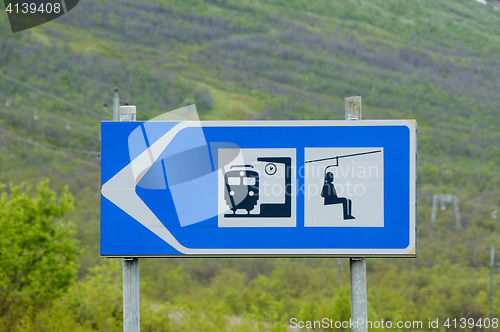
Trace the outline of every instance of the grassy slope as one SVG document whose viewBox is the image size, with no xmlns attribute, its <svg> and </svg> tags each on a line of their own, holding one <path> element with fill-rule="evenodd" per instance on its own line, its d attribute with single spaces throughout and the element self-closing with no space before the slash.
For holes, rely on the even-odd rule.
<svg viewBox="0 0 500 332">
<path fill-rule="evenodd" d="M 98 121 L 111 118 L 102 108 L 102 102 L 110 103 L 113 86 L 119 87 L 123 100 L 138 105 L 139 118 L 147 119 L 193 101 L 197 91 L 209 90 L 214 102 L 210 109 L 199 109 L 203 119 L 343 119 L 343 97 L 361 94 L 365 119 L 396 118 L 416 118 L 419 123 L 419 189 L 420 257 L 415 264 L 421 273 L 443 259 L 478 270 L 487 259 L 480 246 L 490 241 L 497 227 L 489 215 L 499 205 L 500 121 L 498 117 L 500 60 L 500 14 L 471 0 L 453 1 L 286 1 L 141 1 L 83 2 L 64 18 L 19 34 L 10 34 L 5 16 L 0 15 L 0 73 L 9 76 L 0 76 L 0 126 L 28 141 L 9 138 L 1 131 L 0 181 L 36 180 L 41 177 L 50 177 L 57 187 L 68 182 L 79 201 L 73 217 L 79 222 L 79 234 L 84 250 L 82 261 L 84 268 L 98 261 L 98 171 L 90 163 L 99 163 L 93 155 L 80 150 L 99 150 Z M 431 232 L 429 222 L 432 194 L 449 191 L 459 195 L 465 231 L 453 229 L 452 214 L 442 212 L 438 217 L 438 231 Z M 374 262 L 373 273 L 378 276 L 389 267 Z M 466 260 L 456 252 L 476 252 L 477 259 Z M 389 263 L 391 268 L 408 268 L 412 262 Z M 47 148 L 34 145 L 37 141 Z"/>
</svg>

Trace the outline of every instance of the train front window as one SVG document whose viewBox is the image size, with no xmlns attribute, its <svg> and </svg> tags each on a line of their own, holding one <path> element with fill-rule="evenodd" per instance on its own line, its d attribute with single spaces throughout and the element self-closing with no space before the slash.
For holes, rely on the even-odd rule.
<svg viewBox="0 0 500 332">
<path fill-rule="evenodd" d="M 248 185 L 252 186 L 256 184 L 256 178 L 245 177 L 244 179 L 243 177 L 243 185 Z"/>
<path fill-rule="evenodd" d="M 227 179 L 228 185 L 240 185 L 240 178 L 238 177 L 230 177 Z"/>
</svg>

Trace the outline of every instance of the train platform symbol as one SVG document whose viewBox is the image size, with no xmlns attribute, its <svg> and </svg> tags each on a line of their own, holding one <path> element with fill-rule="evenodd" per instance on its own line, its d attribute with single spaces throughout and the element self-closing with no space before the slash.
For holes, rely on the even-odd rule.
<svg viewBox="0 0 500 332">
<path fill-rule="evenodd" d="M 228 163 L 219 163 L 224 165 L 223 176 L 220 181 L 219 201 L 222 196 L 228 211 L 219 216 L 219 226 L 244 226 L 249 227 L 288 226 L 294 226 L 296 222 L 292 218 L 296 198 L 295 191 L 295 179 L 296 175 L 293 171 L 295 164 L 295 149 L 241 149 L 237 158 Z M 231 155 L 230 149 L 219 149 L 219 156 L 223 161 L 225 155 Z M 243 221 L 229 221 L 238 219 Z"/>
<path fill-rule="evenodd" d="M 268 176 L 276 175 L 278 167 L 276 164 L 282 164 L 284 167 L 284 186 L 282 192 L 284 196 L 284 203 L 264 203 L 260 204 L 260 211 L 257 215 L 249 213 L 255 208 L 259 200 L 259 189 L 260 177 L 259 172 L 254 170 L 252 165 L 239 165 L 231 166 L 231 170 L 225 174 L 225 197 L 226 201 L 233 213 L 231 214 L 225 214 L 225 217 L 232 218 L 265 217 L 284 217 L 289 218 L 291 215 L 291 157 L 258 157 L 257 162 L 267 162 L 264 168 L 265 172 Z M 237 209 L 243 209 L 247 211 L 247 214 L 236 214 Z"/>
</svg>

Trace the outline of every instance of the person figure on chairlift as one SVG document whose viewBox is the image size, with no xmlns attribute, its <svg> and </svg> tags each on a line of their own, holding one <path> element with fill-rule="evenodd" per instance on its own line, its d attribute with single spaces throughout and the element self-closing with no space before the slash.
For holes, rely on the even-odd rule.
<svg viewBox="0 0 500 332">
<path fill-rule="evenodd" d="M 352 205 L 352 201 L 344 197 L 338 197 L 333 183 L 334 177 L 333 172 L 328 172 L 325 176 L 325 181 L 322 189 L 321 196 L 324 197 L 324 205 L 343 204 L 343 216 L 344 220 L 355 219 L 355 217 L 351 214 Z"/>
</svg>

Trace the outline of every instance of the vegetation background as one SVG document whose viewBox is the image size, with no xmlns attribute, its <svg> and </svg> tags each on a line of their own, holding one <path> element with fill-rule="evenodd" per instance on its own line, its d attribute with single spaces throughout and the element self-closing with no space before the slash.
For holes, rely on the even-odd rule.
<svg viewBox="0 0 500 332">
<path fill-rule="evenodd" d="M 203 120 L 277 119 L 343 119 L 345 96 L 362 95 L 364 119 L 418 119 L 418 259 L 367 259 L 369 320 L 416 320 L 490 317 L 490 245 L 500 245 L 497 210 L 500 205 L 500 33 L 500 5 L 496 0 L 483 5 L 473 0 L 347 0 L 343 1 L 157 0 L 86 0 L 58 20 L 13 35 L 6 15 L 0 12 L 0 182 L 13 185 L 2 187 L 0 210 L 0 331 L 117 331 L 122 329 L 121 260 L 99 258 L 100 121 L 112 119 L 110 106 L 115 86 L 119 89 L 122 101 L 137 105 L 139 119 L 146 120 L 195 101 Z M 286 331 L 290 318 L 348 320 L 350 316 L 349 273 L 346 259 L 141 259 L 141 331 Z M 430 223 L 433 194 L 451 193 L 459 197 L 462 228 L 456 226 L 451 206 L 439 210 L 435 224 Z M 500 317 L 500 278 L 495 274 L 495 317 Z M 463 330 L 486 331 L 484 325 Z"/>
</svg>

